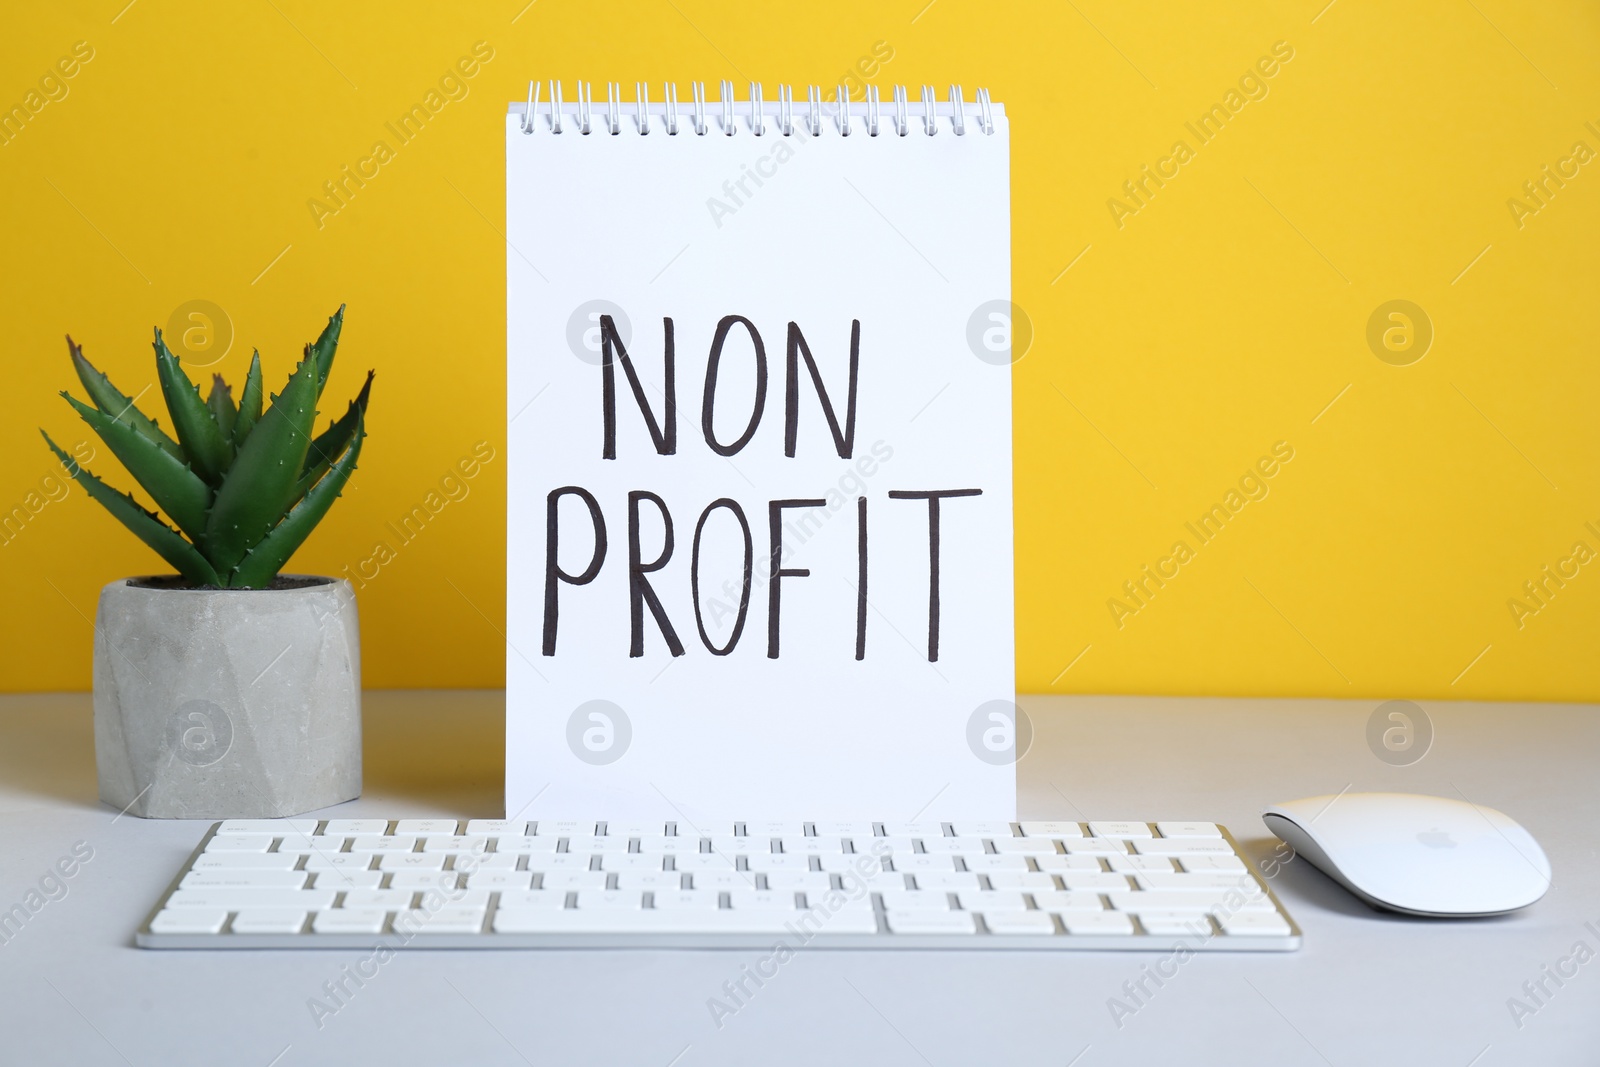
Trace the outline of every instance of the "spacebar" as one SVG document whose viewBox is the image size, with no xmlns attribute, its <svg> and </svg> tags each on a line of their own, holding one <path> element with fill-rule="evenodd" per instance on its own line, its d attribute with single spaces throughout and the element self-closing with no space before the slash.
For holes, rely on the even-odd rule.
<svg viewBox="0 0 1600 1067">
<path fill-rule="evenodd" d="M 863 909 L 846 910 L 830 916 L 796 910 L 680 909 L 566 909 L 544 908 L 500 908 L 495 912 L 494 928 L 497 933 L 782 933 L 792 929 L 807 934 L 873 934 L 878 930 L 873 912 Z"/>
</svg>

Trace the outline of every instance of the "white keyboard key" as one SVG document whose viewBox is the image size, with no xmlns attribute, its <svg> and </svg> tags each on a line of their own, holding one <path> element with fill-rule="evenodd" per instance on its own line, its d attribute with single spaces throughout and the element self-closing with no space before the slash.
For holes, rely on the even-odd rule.
<svg viewBox="0 0 1600 1067">
<path fill-rule="evenodd" d="M 342 907 L 349 909 L 372 909 L 397 910 L 409 908 L 415 897 L 415 892 L 408 889 L 362 889 L 345 892 Z"/>
<path fill-rule="evenodd" d="M 709 836 L 710 848 L 713 853 L 735 856 L 756 853 L 770 853 L 772 849 L 772 838 L 737 836 L 730 834 L 714 834 Z"/>
<path fill-rule="evenodd" d="M 581 821 L 539 821 L 533 825 L 534 833 L 538 836 L 564 837 L 573 836 L 587 837 L 595 835 L 596 823 Z"/>
<path fill-rule="evenodd" d="M 1027 909 L 1027 905 L 1022 893 L 1017 891 L 985 890 L 963 890 L 956 893 L 961 908 L 968 911 L 988 912 L 992 911 L 1018 911 Z"/>
<path fill-rule="evenodd" d="M 1171 872 L 1175 870 L 1171 858 L 1163 856 L 1127 855 L 1105 857 L 1112 870 L 1120 872 Z"/>
<path fill-rule="evenodd" d="M 458 831 L 459 821 L 454 819 L 401 819 L 396 822 L 395 835 L 455 835 Z"/>
<path fill-rule="evenodd" d="M 591 865 L 591 858 L 586 855 L 563 853 L 535 853 L 527 856 L 526 868 L 535 871 L 566 870 L 588 870 Z"/>
<path fill-rule="evenodd" d="M 333 819 L 327 821 L 323 836 L 384 835 L 387 831 L 390 822 L 385 819 Z"/>
<path fill-rule="evenodd" d="M 318 819 L 235 819 L 222 821 L 218 834 L 249 834 L 264 833 L 276 836 L 295 836 L 313 834 L 318 824 Z"/>
<path fill-rule="evenodd" d="M 829 874 L 823 872 L 801 871 L 770 871 L 765 873 L 768 889 L 773 890 L 800 891 L 809 892 L 828 892 L 831 888 L 831 879 Z"/>
<path fill-rule="evenodd" d="M 387 915 L 385 909 L 370 908 L 366 909 L 335 909 L 319 911 L 312 919 L 312 931 L 319 934 L 338 934 L 347 933 L 376 934 L 382 931 Z"/>
<path fill-rule="evenodd" d="M 1149 871 L 1135 874 L 1136 881 L 1144 889 L 1198 890 L 1237 889 L 1242 893 L 1253 895 L 1259 892 L 1257 882 L 1246 872 L 1165 872 Z"/>
<path fill-rule="evenodd" d="M 628 889 L 665 891 L 681 889 L 684 875 L 676 871 L 629 871 L 616 874 L 617 889 Z"/>
<path fill-rule="evenodd" d="M 758 853 L 747 856 L 747 869 L 755 872 L 778 871 L 810 871 L 810 857 L 802 854 L 768 853 Z"/>
<path fill-rule="evenodd" d="M 485 837 L 453 836 L 435 836 L 424 839 L 422 849 L 424 853 L 481 852 L 486 851 L 489 839 Z"/>
<path fill-rule="evenodd" d="M 235 910 L 254 907 L 297 907 L 307 910 L 331 907 L 338 891 L 331 889 L 265 889 L 243 888 L 208 889 L 187 889 L 179 888 L 169 898 L 165 907 Z"/>
<path fill-rule="evenodd" d="M 497 852 L 456 856 L 454 869 L 469 873 L 479 870 L 510 870 L 519 868 L 521 857 L 518 853 L 505 853 Z"/>
<path fill-rule="evenodd" d="M 1203 913 L 1176 911 L 1142 910 L 1137 913 L 1140 924 L 1148 934 L 1161 936 L 1208 937 L 1212 935 L 1212 927 L 1209 918 Z"/>
<path fill-rule="evenodd" d="M 1096 893 L 1077 891 L 1033 891 L 1031 895 L 1038 908 L 1058 913 L 1075 912 L 1098 912 L 1106 910 L 1100 895 Z"/>
<path fill-rule="evenodd" d="M 467 821 L 466 834 L 473 835 L 520 837 L 529 835 L 529 823 L 525 820 L 500 820 L 475 819 Z"/>
<path fill-rule="evenodd" d="M 754 873 L 728 869 L 720 870 L 694 871 L 690 874 L 694 889 L 756 889 L 756 877 Z"/>
<path fill-rule="evenodd" d="M 1004 871 L 1028 871 L 1028 856 L 1013 854 L 984 854 L 975 856 L 969 855 L 962 858 L 967 869 L 981 872 Z"/>
<path fill-rule="evenodd" d="M 1047 912 L 1035 910 L 1005 910 L 982 912 L 982 919 L 990 932 L 997 935 L 1055 935 L 1055 923 L 1053 917 Z"/>
<path fill-rule="evenodd" d="M 940 911 L 924 909 L 889 910 L 885 916 L 890 929 L 897 934 L 972 934 L 976 932 L 973 914 L 961 911 Z"/>
<path fill-rule="evenodd" d="M 1233 856 L 1234 852 L 1226 841 L 1200 838 L 1160 838 L 1133 841 L 1135 851 L 1141 854 L 1154 855 L 1208 855 Z"/>
<path fill-rule="evenodd" d="M 1201 871 L 1243 871 L 1247 869 L 1245 863 L 1235 855 L 1191 855 L 1176 856 L 1176 862 L 1186 871 L 1192 872 Z"/>
<path fill-rule="evenodd" d="M 653 899 L 654 907 L 658 909 L 693 909 L 697 910 L 718 909 L 720 894 L 717 890 L 690 890 L 676 889 L 674 890 L 656 890 Z"/>
<path fill-rule="evenodd" d="M 1051 855 L 1058 854 L 1055 840 L 1043 838 L 1008 837 L 993 839 L 995 852 L 1037 855 Z"/>
<path fill-rule="evenodd" d="M 495 851 L 500 854 L 543 853 L 555 853 L 560 842 L 560 838 L 548 837 L 535 837 L 506 835 L 491 838 L 495 843 Z"/>
<path fill-rule="evenodd" d="M 1287 921 L 1275 911 L 1244 911 L 1225 916 L 1217 916 L 1219 924 L 1228 936 L 1288 936 L 1292 931 Z"/>
<path fill-rule="evenodd" d="M 568 853 L 591 854 L 620 854 L 629 852 L 629 839 L 621 837 L 593 836 L 569 836 L 567 849 Z"/>
<path fill-rule="evenodd" d="M 603 855 L 601 861 L 601 869 L 607 871 L 664 871 L 663 857 L 658 854 L 629 853 Z"/>
<path fill-rule="evenodd" d="M 953 871 L 958 869 L 957 864 L 958 858 L 953 856 L 912 853 L 895 853 L 890 861 L 894 871 L 914 873 L 921 870 L 944 871 Z M 970 859 L 1014 859 L 1019 868 L 1025 867 L 1025 860 L 1021 857 L 995 857 L 970 857 Z"/>
<path fill-rule="evenodd" d="M 1071 935 L 1132 935 L 1134 931 L 1133 923 L 1128 915 L 1112 912 L 1090 913 L 1082 911 L 1064 911 L 1059 913 L 1062 923 Z"/>
<path fill-rule="evenodd" d="M 1034 862 L 1041 871 L 1102 871 L 1099 855 L 1092 854 L 1064 855 L 1054 855 L 1034 856 Z M 1114 864 L 1120 857 L 1116 855 L 1106 857 Z"/>
<path fill-rule="evenodd" d="M 413 836 L 360 835 L 350 838 L 350 852 L 412 852 L 415 848 L 417 838 Z"/>
<path fill-rule="evenodd" d="M 665 854 L 679 855 L 684 854 L 698 854 L 701 850 L 701 839 L 697 837 L 656 837 L 639 839 L 639 853 L 660 855 Z"/>
<path fill-rule="evenodd" d="M 234 917 L 231 928 L 235 934 L 299 934 L 304 927 L 308 912 L 297 909 L 270 908 L 241 909 Z"/>
<path fill-rule="evenodd" d="M 151 920 L 150 927 L 153 932 L 172 934 L 215 934 L 220 931 L 228 915 L 228 909 L 187 907 L 173 909 L 169 904 Z"/>
<path fill-rule="evenodd" d="M 1050 872 L 1014 871 L 994 871 L 985 873 L 991 888 L 998 890 L 1052 890 L 1058 888 L 1056 880 Z"/>
<path fill-rule="evenodd" d="M 915 838 L 944 836 L 944 828 L 940 822 L 887 822 L 883 824 L 884 831 L 887 836 L 901 836 Z"/>
<path fill-rule="evenodd" d="M 957 822 L 950 824 L 956 836 L 967 836 L 985 838 L 1009 838 L 1014 836 L 1011 824 L 1007 822 Z"/>
<path fill-rule="evenodd" d="M 606 836 L 628 838 L 661 838 L 666 836 L 666 824 L 662 822 L 607 822 L 606 827 Z M 693 833 L 692 829 L 688 832 Z"/>
<path fill-rule="evenodd" d="M 580 889 L 577 894 L 576 903 L 580 909 L 603 909 L 624 908 L 639 909 L 642 905 L 642 895 L 641 891 L 629 890 Z"/>
<path fill-rule="evenodd" d="M 486 907 L 495 890 L 481 888 L 469 889 L 452 888 L 447 890 L 422 890 L 417 907 L 424 909 L 435 909 L 445 906 Z M 512 892 L 520 892 L 523 890 L 512 890 Z"/>
<path fill-rule="evenodd" d="M 763 821 L 745 823 L 745 831 L 747 836 L 768 838 L 801 835 L 805 833 L 804 823 L 795 821 Z"/>
<path fill-rule="evenodd" d="M 786 891 L 768 891 L 745 889 L 733 889 L 728 891 L 729 903 L 732 908 L 743 910 L 779 910 L 792 912 L 796 910 L 795 893 Z"/>
<path fill-rule="evenodd" d="M 336 869 L 367 870 L 372 867 L 373 854 L 367 853 L 312 853 L 305 856 L 304 869 L 308 871 L 320 871 Z"/>
<path fill-rule="evenodd" d="M 474 872 L 467 876 L 467 888 L 510 889 L 530 889 L 533 882 L 534 872 L 497 870 Z"/>
<path fill-rule="evenodd" d="M 956 890 L 980 888 L 979 874 L 975 872 L 933 871 L 919 871 L 914 876 L 917 888 L 923 890 Z M 1007 872 L 995 872 L 991 878 L 1001 875 Z M 896 874 L 889 877 L 902 877 Z M 1011 885 L 1004 888 L 1016 888 Z"/>
<path fill-rule="evenodd" d="M 1125 891 L 1131 888 L 1126 875 L 1110 872 L 1064 871 L 1058 874 L 1066 890 L 1082 890 L 1098 892 L 1109 891 Z"/>
<path fill-rule="evenodd" d="M 1221 839 L 1221 832 L 1215 824 L 1207 822 L 1156 822 L 1157 828 L 1164 838 L 1206 838 Z"/>
<path fill-rule="evenodd" d="M 567 890 L 535 889 L 531 890 L 505 891 L 500 894 L 500 908 L 522 909 L 537 908 L 564 908 L 567 897 Z"/>
<path fill-rule="evenodd" d="M 432 911 L 420 910 L 397 912 L 394 921 L 395 930 L 415 931 L 420 935 L 451 933 L 456 934 L 469 934 L 481 932 L 487 910 L 482 906 L 448 905 Z"/>
<path fill-rule="evenodd" d="M 449 888 L 457 885 L 459 880 L 459 872 L 430 870 L 400 870 L 389 873 L 390 887 L 416 889 Z"/>
<path fill-rule="evenodd" d="M 607 881 L 607 873 L 599 871 L 558 871 L 542 872 L 540 886 L 547 889 L 603 889 Z"/>
<path fill-rule="evenodd" d="M 273 842 L 275 834 L 217 834 L 210 839 L 206 846 L 206 852 L 266 852 Z"/>
<path fill-rule="evenodd" d="M 859 874 L 866 872 L 868 876 L 883 870 L 882 858 L 871 854 L 851 853 L 834 854 L 828 853 L 817 855 L 818 865 L 822 871 L 842 874 L 852 872 Z M 943 862 L 953 868 L 947 857 Z"/>
<path fill-rule="evenodd" d="M 696 854 L 678 855 L 673 857 L 675 868 L 681 871 L 730 871 L 735 869 L 736 861 L 733 856 L 714 853 L 694 853 Z"/>
<path fill-rule="evenodd" d="M 838 836 L 802 836 L 790 835 L 778 839 L 783 853 L 807 854 L 840 853 L 844 851 L 843 838 Z"/>
<path fill-rule="evenodd" d="M 315 888 L 331 888 L 341 890 L 378 888 L 384 876 L 384 871 L 358 870 L 337 868 L 332 870 L 315 872 Z"/>
<path fill-rule="evenodd" d="M 1214 912 L 1229 911 L 1275 911 L 1272 901 L 1263 894 L 1251 897 L 1239 893 L 1216 891 L 1145 890 L 1107 893 L 1107 897 L 1117 910 L 1136 912 L 1145 910 Z"/>
<path fill-rule="evenodd" d="M 181 879 L 180 886 L 186 889 L 237 887 L 278 888 L 302 888 L 307 882 L 307 872 L 297 871 L 246 870 L 192 871 Z"/>
<path fill-rule="evenodd" d="M 949 894 L 941 890 L 918 890 L 889 889 L 880 891 L 885 909 L 891 911 L 928 910 L 950 910 Z"/>
<path fill-rule="evenodd" d="M 918 852 L 917 843 L 918 839 L 908 836 L 886 836 L 873 838 L 866 842 L 867 847 L 863 849 L 861 839 L 854 839 L 853 843 L 855 852 L 880 855 L 887 853 L 900 854 Z"/>
<path fill-rule="evenodd" d="M 1079 823 L 1066 821 L 1024 821 L 1019 824 L 1024 835 L 1030 837 L 1065 838 L 1081 838 L 1085 836 Z"/>
<path fill-rule="evenodd" d="M 298 860 L 298 854 L 292 853 L 219 852 L 202 854 L 195 859 L 191 869 L 198 871 L 247 870 L 267 871 L 272 870 L 285 871 L 294 868 Z"/>
<path fill-rule="evenodd" d="M 672 933 L 707 933 L 786 934 L 797 913 L 774 910 L 694 909 L 605 909 L 595 910 L 540 908 L 502 908 L 496 911 L 494 926 L 501 933 L 588 933 L 611 934 Z M 877 925 L 870 912 L 842 911 L 824 920 L 823 928 L 829 933 L 874 933 Z"/>
<path fill-rule="evenodd" d="M 831 836 L 838 836 L 842 838 L 869 838 L 875 835 L 875 828 L 871 822 L 863 821 L 831 821 L 814 823 L 814 829 L 818 835 Z"/>
<path fill-rule="evenodd" d="M 943 837 L 922 839 L 923 852 L 930 854 L 983 854 L 987 851 L 984 839 L 973 837 L 961 837 L 947 836 Z"/>
<path fill-rule="evenodd" d="M 1091 838 L 1075 839 L 1065 838 L 1060 841 L 1068 854 L 1087 855 L 1125 855 L 1128 851 L 1121 840 L 1092 837 Z M 1162 842 L 1138 841 L 1140 845 Z"/>
<path fill-rule="evenodd" d="M 398 853 L 379 853 L 377 867 L 382 871 L 421 870 L 442 871 L 447 857 L 440 853 L 422 853 L 400 852 Z"/>
<path fill-rule="evenodd" d="M 1089 827 L 1091 836 L 1102 838 L 1149 838 L 1154 836 L 1149 824 L 1141 822 L 1125 821 L 1100 821 L 1090 820 Z"/>
</svg>

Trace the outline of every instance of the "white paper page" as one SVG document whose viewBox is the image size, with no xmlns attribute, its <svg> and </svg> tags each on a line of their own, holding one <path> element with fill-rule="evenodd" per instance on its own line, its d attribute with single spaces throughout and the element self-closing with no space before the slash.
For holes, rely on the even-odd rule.
<svg viewBox="0 0 1600 1067">
<path fill-rule="evenodd" d="M 925 134 L 919 117 L 898 137 L 886 107 L 881 137 L 869 137 L 860 117 L 847 138 L 830 119 L 819 135 L 781 136 L 774 118 L 758 138 L 745 118 L 735 136 L 695 134 L 683 108 L 679 135 L 639 134 L 631 106 L 614 136 L 598 108 L 592 134 L 550 132 L 547 107 L 525 135 L 519 106 L 507 117 L 508 379 L 507 816 L 677 820 L 1013 818 L 1016 784 L 1002 715 L 1014 695 L 1009 341 L 993 311 L 1010 301 L 1008 135 L 1001 108 L 987 136 L 969 111 L 966 136 Z M 587 491 L 603 518 L 607 547 L 591 582 L 551 580 L 546 568 L 550 494 L 567 486 Z M 642 655 L 632 655 L 629 492 L 653 493 L 670 515 L 674 550 L 659 569 L 642 572 L 684 651 L 675 657 L 645 595 L 640 597 Z M 614 459 L 606 459 L 600 313 L 609 313 L 665 439 L 665 318 L 671 318 L 675 353 L 676 451 L 661 455 L 614 345 Z M 804 357 L 797 353 L 795 456 L 785 456 L 789 323 L 794 322 L 813 357 L 842 434 L 846 433 L 852 332 L 860 323 L 854 437 L 842 458 Z M 580 579 L 595 557 L 595 526 L 584 498 L 570 491 L 557 504 L 557 568 Z M 765 346 L 765 402 L 756 409 L 755 345 L 744 323 L 729 323 L 715 379 L 712 436 L 730 450 L 755 419 L 747 443 L 725 456 L 706 442 L 704 400 L 713 336 L 728 315 L 749 320 Z M 981 490 L 939 500 L 938 659 L 930 660 L 930 503 L 899 492 Z M 752 575 L 742 630 L 728 653 L 743 595 L 744 540 L 734 507 L 710 508 L 700 537 L 700 622 L 691 590 L 696 529 L 711 503 L 735 501 L 750 529 Z M 825 500 L 781 511 L 782 571 L 779 590 L 777 658 L 772 658 L 771 500 Z M 664 522 L 653 499 L 638 500 L 637 560 L 646 569 L 663 553 Z M 861 600 L 861 497 L 866 499 L 866 605 Z M 557 609 L 551 652 L 546 587 L 553 587 Z"/>
</svg>

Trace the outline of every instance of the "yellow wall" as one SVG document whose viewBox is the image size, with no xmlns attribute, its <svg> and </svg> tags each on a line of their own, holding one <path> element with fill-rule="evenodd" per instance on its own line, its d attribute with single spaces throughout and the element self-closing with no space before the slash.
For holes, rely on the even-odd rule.
<svg viewBox="0 0 1600 1067">
<path fill-rule="evenodd" d="M 1507 602 L 1582 542 L 1600 552 L 1600 374 L 1594 337 L 1600 162 L 1587 163 L 1535 213 L 1507 205 L 1580 143 L 1600 152 L 1600 9 L 1585 3 L 1240 3 L 1224 16 L 1166 3 L 741 3 L 514 1 L 477 5 L 156 2 L 31 5 L 0 33 L 0 106 L 20 102 L 80 40 L 94 53 L 0 152 L 6 387 L 0 391 L 0 508 L 25 504 L 53 468 L 35 427 L 70 445 L 87 434 L 53 391 L 74 384 L 60 335 L 69 331 L 131 392 L 153 381 L 148 331 L 193 299 L 224 308 L 236 337 L 217 369 L 238 378 L 259 345 L 274 386 L 338 302 L 351 308 L 329 409 L 340 409 L 369 365 L 379 370 L 362 470 L 293 568 L 327 573 L 356 566 L 480 439 L 504 447 L 503 112 L 532 76 L 624 82 L 731 78 L 833 84 L 883 41 L 892 52 L 875 83 L 989 85 L 1013 118 L 1015 293 L 1037 336 L 1015 373 L 1019 686 L 1026 690 L 1450 698 L 1600 699 L 1600 561 L 1589 563 L 1519 626 Z M 376 686 L 496 686 L 502 681 L 504 458 L 502 453 L 361 591 L 367 683 Z M 160 563 L 77 491 L 40 507 L 0 549 L 0 689 L 86 688 L 97 587 Z M 318 220 L 306 203 L 359 158 L 479 40 L 494 57 L 345 207 Z M 1433 324 L 1431 350 L 1408 367 L 1381 362 L 1366 343 L 1368 317 L 1392 299 L 1412 300 Z M 1280 441 L 1294 452 L 1209 545 L 1185 530 Z M 1293 51 L 1208 144 L 1187 129 L 1279 43 Z M 1194 555 L 1137 613 L 1107 604 L 1181 539 Z M 1141 206 L 1121 190 L 1146 164 L 1178 172 Z M 875 269 L 869 243 L 848 270 L 866 284 Z M 94 466 L 123 485 L 128 480 L 104 455 Z M 1162 165 L 1180 139 L 1193 158 Z"/>
</svg>

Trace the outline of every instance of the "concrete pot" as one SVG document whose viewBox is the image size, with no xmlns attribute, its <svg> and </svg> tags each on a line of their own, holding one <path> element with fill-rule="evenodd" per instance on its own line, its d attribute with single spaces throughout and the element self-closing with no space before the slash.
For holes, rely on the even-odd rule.
<svg viewBox="0 0 1600 1067">
<path fill-rule="evenodd" d="M 105 586 L 99 600 L 94 647 L 94 726 L 100 800 L 142 817 L 206 819 L 284 817 L 350 800 L 360 795 L 362 778 L 358 617 L 353 589 L 346 580 L 281 574 L 271 589 L 187 589 L 174 577 L 127 578 Z"/>
</svg>

